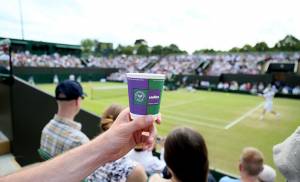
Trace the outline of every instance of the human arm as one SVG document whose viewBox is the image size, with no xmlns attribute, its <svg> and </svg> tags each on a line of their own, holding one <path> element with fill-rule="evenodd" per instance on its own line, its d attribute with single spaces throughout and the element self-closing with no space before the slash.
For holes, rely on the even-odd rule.
<svg viewBox="0 0 300 182">
<path fill-rule="evenodd" d="M 128 108 L 122 111 L 110 129 L 101 135 L 89 142 L 83 145 L 69 151 L 48 161 L 44 162 L 37 166 L 22 170 L 16 173 L 0 178 L 0 182 L 17 181 L 47 181 L 51 182 L 64 181 L 79 181 L 87 176 L 100 166 L 108 162 L 118 159 L 124 155 L 138 143 L 146 143 L 145 147 L 149 147 L 153 143 L 155 132 L 153 128 L 153 117 L 140 117 L 132 121 L 129 118 L 129 110 Z M 142 131 L 146 131 L 150 132 L 149 136 L 142 135 Z"/>
</svg>

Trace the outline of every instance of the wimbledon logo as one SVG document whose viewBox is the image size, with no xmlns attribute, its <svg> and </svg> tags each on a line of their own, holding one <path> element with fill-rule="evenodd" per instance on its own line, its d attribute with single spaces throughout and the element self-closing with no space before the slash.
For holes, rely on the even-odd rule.
<svg viewBox="0 0 300 182">
<path fill-rule="evenodd" d="M 141 91 L 136 91 L 134 95 L 135 100 L 138 102 L 143 102 L 146 97 L 145 93 Z"/>
</svg>

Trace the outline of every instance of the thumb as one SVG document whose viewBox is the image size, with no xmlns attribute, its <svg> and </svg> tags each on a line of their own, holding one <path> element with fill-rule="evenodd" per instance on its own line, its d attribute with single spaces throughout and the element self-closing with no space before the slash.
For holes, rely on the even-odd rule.
<svg viewBox="0 0 300 182">
<path fill-rule="evenodd" d="M 133 120 L 127 124 L 129 125 L 128 126 L 132 131 L 133 132 L 143 129 L 145 129 L 150 126 L 154 123 L 154 118 L 151 116 L 140 116 L 142 117 L 138 117 Z"/>
</svg>

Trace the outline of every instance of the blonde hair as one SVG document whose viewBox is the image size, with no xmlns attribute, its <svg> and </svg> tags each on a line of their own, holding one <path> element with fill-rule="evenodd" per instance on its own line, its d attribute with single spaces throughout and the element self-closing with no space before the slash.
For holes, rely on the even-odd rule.
<svg viewBox="0 0 300 182">
<path fill-rule="evenodd" d="M 263 169 L 263 154 L 257 149 L 252 147 L 248 147 L 243 149 L 240 159 L 240 163 L 241 163 L 245 171 L 248 175 L 253 176 L 257 176 Z"/>
<path fill-rule="evenodd" d="M 123 106 L 115 104 L 113 104 L 107 108 L 102 115 L 101 121 L 100 124 L 102 130 L 105 131 L 109 129 L 120 113 L 124 108 Z"/>
</svg>

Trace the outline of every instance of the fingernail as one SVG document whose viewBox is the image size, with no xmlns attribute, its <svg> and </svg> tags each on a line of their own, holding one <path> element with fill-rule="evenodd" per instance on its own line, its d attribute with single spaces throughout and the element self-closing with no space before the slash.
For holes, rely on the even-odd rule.
<svg viewBox="0 0 300 182">
<path fill-rule="evenodd" d="M 153 118 L 153 117 L 149 115 L 147 116 L 146 117 L 146 121 L 148 122 L 152 122 Z"/>
</svg>

